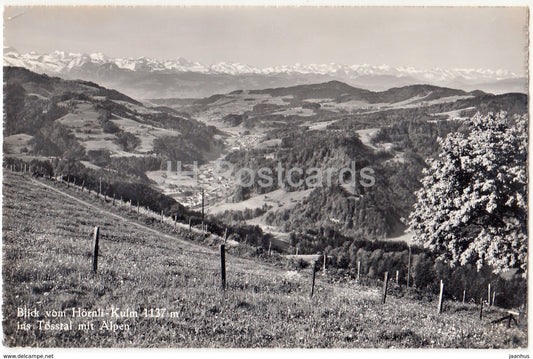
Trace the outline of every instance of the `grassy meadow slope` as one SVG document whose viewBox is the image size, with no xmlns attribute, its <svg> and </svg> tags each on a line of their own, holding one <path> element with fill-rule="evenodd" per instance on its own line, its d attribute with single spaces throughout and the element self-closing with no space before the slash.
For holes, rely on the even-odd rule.
<svg viewBox="0 0 533 359">
<path fill-rule="evenodd" d="M 396 295 L 400 290 L 391 285 L 391 294 L 383 306 L 379 287 L 352 282 L 332 283 L 319 272 L 314 297 L 309 299 L 311 275 L 309 269 L 297 272 L 287 267 L 270 265 L 227 255 L 228 287 L 225 293 L 219 287 L 220 258 L 216 250 L 185 241 L 177 234 L 174 239 L 137 225 L 125 214 L 120 218 L 112 216 L 121 212 L 108 204 L 98 209 L 64 195 L 84 196 L 61 184 L 49 183 L 62 192 L 40 185 L 30 177 L 5 171 L 3 185 L 3 314 L 4 346 L 70 347 L 396 347 L 499 347 L 527 347 L 527 330 L 524 320 L 520 320 L 520 326 L 492 325 L 489 321 L 502 315 L 492 308 L 480 322 L 477 306 L 470 304 L 463 305 L 447 301 L 440 316 L 436 315 L 435 300 L 414 300 Z M 72 318 L 72 308 L 82 308 L 91 311 L 101 308 L 109 312 L 111 307 L 138 312 L 139 318 Z M 99 267 L 97 276 L 91 272 L 92 252 L 92 232 L 95 225 L 101 228 Z M 40 330 L 36 327 L 39 321 L 72 324 L 73 330 Z M 17 318 L 18 307 L 39 310 L 38 318 Z M 144 309 L 165 309 L 164 317 L 142 317 Z M 111 331 L 101 328 L 103 321 L 122 325 L 122 329 Z M 48 319 L 46 311 L 65 311 L 66 317 Z M 78 325 L 92 322 L 95 329 L 79 330 Z M 16 328 L 24 322 L 31 325 L 30 330 Z"/>
</svg>

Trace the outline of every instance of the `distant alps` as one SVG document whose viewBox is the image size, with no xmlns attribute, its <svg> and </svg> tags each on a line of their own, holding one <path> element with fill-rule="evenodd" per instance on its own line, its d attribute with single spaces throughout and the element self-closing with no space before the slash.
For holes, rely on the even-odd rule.
<svg viewBox="0 0 533 359">
<path fill-rule="evenodd" d="M 348 65 L 332 63 L 326 64 L 299 64 L 259 68 L 240 63 L 228 62 L 207 65 L 180 57 L 176 59 L 155 59 L 146 57 L 132 58 L 112 58 L 100 53 L 86 54 L 57 51 L 46 54 L 33 53 L 21 54 L 12 48 L 4 48 L 4 66 L 17 66 L 26 68 L 32 71 L 71 79 L 76 78 L 97 82 L 139 98 L 203 97 L 217 93 L 223 93 L 239 89 L 258 89 L 268 87 L 290 86 L 332 80 L 339 80 L 358 87 L 379 91 L 394 87 L 416 84 L 426 84 L 458 88 L 468 91 L 479 90 L 495 93 L 518 92 L 527 92 L 527 82 L 526 78 L 507 70 L 475 69 L 418 69 L 411 67 L 394 67 L 386 65 Z"/>
</svg>

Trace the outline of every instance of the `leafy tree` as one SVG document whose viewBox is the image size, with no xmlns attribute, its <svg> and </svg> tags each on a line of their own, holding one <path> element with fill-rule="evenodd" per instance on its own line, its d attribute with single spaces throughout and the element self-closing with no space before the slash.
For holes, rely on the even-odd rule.
<svg viewBox="0 0 533 359">
<path fill-rule="evenodd" d="M 117 136 L 116 143 L 120 145 L 124 151 L 134 151 L 137 146 L 141 144 L 141 140 L 133 134 L 128 132 L 120 132 L 115 136 Z"/>
<path fill-rule="evenodd" d="M 101 125 L 104 133 L 117 134 L 121 132 L 120 128 L 115 124 L 111 121 L 107 120 L 104 121 L 103 120 Z"/>
<path fill-rule="evenodd" d="M 412 261 L 412 273 L 414 284 L 417 288 L 422 288 L 426 287 L 431 284 L 434 280 L 433 261 L 430 256 L 425 253 L 421 253 L 413 256 Z"/>
<path fill-rule="evenodd" d="M 414 234 L 414 240 L 437 254 L 442 259 L 453 265 L 470 263 L 477 265 L 478 269 L 485 264 L 492 266 L 497 273 L 514 267 L 525 273 L 527 262 L 527 120 L 525 116 L 509 119 L 504 112 L 497 115 L 490 114 L 483 116 L 476 114 L 471 120 L 472 129 L 468 137 L 462 133 L 450 133 L 444 140 L 440 140 L 442 151 L 438 158 L 431 160 L 422 182 L 422 188 L 416 192 L 417 200 L 409 219 L 409 228 Z"/>
<path fill-rule="evenodd" d="M 337 259 L 337 266 L 340 268 L 344 269 L 348 268 L 350 262 L 349 255 L 345 253 L 341 253 L 339 257 Z"/>
</svg>

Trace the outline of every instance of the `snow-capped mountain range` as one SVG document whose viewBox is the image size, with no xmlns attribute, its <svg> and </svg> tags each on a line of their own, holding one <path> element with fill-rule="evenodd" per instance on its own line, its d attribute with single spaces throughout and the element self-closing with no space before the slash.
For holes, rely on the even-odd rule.
<svg viewBox="0 0 533 359">
<path fill-rule="evenodd" d="M 334 79 L 346 82 L 354 86 L 358 86 L 373 90 L 381 90 L 393 87 L 419 83 L 462 88 L 466 90 L 478 89 L 500 93 L 514 91 L 525 92 L 525 78 L 506 70 L 474 69 L 442 69 L 438 68 L 427 70 L 418 69 L 411 67 L 394 67 L 386 65 L 377 66 L 365 64 L 361 65 L 323 64 L 300 64 L 259 68 L 239 63 L 223 62 L 211 65 L 206 65 L 183 58 L 164 60 L 144 57 L 136 58 L 110 58 L 101 53 L 85 54 L 56 51 L 46 54 L 29 53 L 21 54 L 12 48 L 4 48 L 4 66 L 17 66 L 24 67 L 35 72 L 71 78 L 80 78 L 93 81 L 104 81 L 103 85 L 112 86 L 129 94 L 140 96 L 159 97 L 188 97 L 204 96 L 217 92 L 242 88 L 262 88 L 256 86 L 287 86 Z M 200 83 L 193 92 L 174 91 L 167 86 L 163 86 L 161 95 L 154 87 L 153 80 L 164 74 L 178 76 L 177 80 L 187 74 L 202 75 L 193 80 Z M 134 79 L 140 76 L 150 83 L 148 91 L 126 87 L 124 77 L 129 73 Z M 205 78 L 210 76 L 217 80 L 218 86 L 208 86 L 204 92 Z M 220 83 L 222 77 L 224 84 Z"/>
<path fill-rule="evenodd" d="M 356 78 L 361 76 L 378 75 L 410 76 L 431 81 L 439 81 L 452 80 L 460 77 L 470 80 L 501 80 L 521 77 L 514 73 L 506 70 L 474 69 L 443 69 L 437 68 L 429 70 L 421 70 L 410 67 L 393 67 L 386 65 L 375 66 L 366 64 L 360 65 L 345 65 L 333 63 L 327 64 L 312 64 L 306 65 L 300 64 L 259 68 L 239 63 L 232 63 L 222 62 L 212 65 L 205 65 L 198 62 L 193 62 L 181 57 L 176 59 L 168 60 L 161 60 L 144 57 L 134 58 L 110 58 L 101 53 L 85 54 L 57 51 L 47 54 L 30 53 L 26 54 L 20 54 L 9 48 L 4 50 L 4 65 L 25 67 L 33 71 L 51 72 L 62 73 L 88 64 L 105 65 L 114 65 L 121 69 L 136 71 L 156 71 L 197 72 L 207 74 L 229 74 L 233 75 L 248 74 L 261 74 L 266 75 L 271 74 L 292 73 L 330 75 L 343 75 Z"/>
</svg>

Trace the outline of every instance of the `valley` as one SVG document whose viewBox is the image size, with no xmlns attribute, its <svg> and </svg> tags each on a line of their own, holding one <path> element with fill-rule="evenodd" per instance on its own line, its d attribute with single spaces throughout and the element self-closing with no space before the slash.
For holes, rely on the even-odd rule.
<svg viewBox="0 0 533 359">
<path fill-rule="evenodd" d="M 238 90 L 201 99 L 155 99 L 139 101 L 91 83 L 62 80 L 16 68 L 7 68 L 7 84 L 13 88 L 8 99 L 8 119 L 5 145 L 6 155 L 18 158 L 40 155 L 53 157 L 68 153 L 87 171 L 107 173 L 127 173 L 133 181 L 142 180 L 158 191 L 193 211 L 200 212 L 203 189 L 205 213 L 214 218 L 222 218 L 229 223 L 259 226 L 264 233 L 274 236 L 280 250 L 294 253 L 295 248 L 290 246 L 290 234 L 300 230 L 331 228 L 345 235 L 409 241 L 411 236 L 404 234 L 400 219 L 408 214 L 413 200 L 412 192 L 417 189 L 417 177 L 423 167 L 422 160 L 436 154 L 436 138 L 460 127 L 463 121 L 482 107 L 485 111 L 504 109 L 521 113 L 525 108 L 525 98 L 519 94 L 494 95 L 426 85 L 415 85 L 376 92 L 352 87 L 339 81 L 259 90 Z M 312 168 L 337 171 L 353 162 L 359 171 L 365 168 L 375 174 L 376 186 L 368 189 L 355 184 L 345 185 L 334 179 L 333 183 L 315 188 L 305 181 L 297 188 L 287 182 L 298 177 L 287 178 L 288 169 L 301 167 L 302 173 Z M 387 131 L 404 131 L 396 127 L 412 118 L 419 118 L 412 134 L 382 138 Z M 257 171 L 262 168 L 272 172 L 273 182 L 264 188 L 258 185 Z M 250 186 L 239 185 L 240 169 L 248 169 L 255 176 Z M 336 198 L 328 214 L 315 206 L 318 199 Z M 434 150 L 414 148 L 416 137 L 433 143 Z M 37 112 L 37 117 L 29 117 L 27 108 Z M 399 181 L 397 191 L 389 191 L 396 185 L 390 181 Z M 178 161 L 184 173 L 180 176 L 177 172 Z"/>
<path fill-rule="evenodd" d="M 6 252 L 23 274 L 9 271 L 7 285 L 18 294 L 29 280 L 33 291 L 23 301 L 44 307 L 83 305 L 93 308 L 114 302 L 118 294 L 135 293 L 122 303 L 141 310 L 150 306 L 175 307 L 175 297 L 183 303 L 176 311 L 181 319 L 167 323 L 172 329 L 159 328 L 148 340 L 156 345 L 249 347 L 253 346 L 418 347 L 522 347 L 526 329 L 478 328 L 476 299 L 486 293 L 487 283 L 499 289 L 493 298 L 504 308 L 523 308 L 525 280 L 514 270 L 495 275 L 487 265 L 479 270 L 469 265 L 448 269 L 431 251 L 413 242 L 404 220 L 411 213 L 426 161 L 437 156 L 441 149 L 438 139 L 452 132 L 468 133 L 473 113 L 506 111 L 510 115 L 527 113 L 527 95 L 514 93 L 500 95 L 418 85 L 373 92 L 336 81 L 283 88 L 240 90 L 199 99 L 163 99 L 137 100 L 93 83 L 66 80 L 11 67 L 5 69 L 5 99 L 4 186 L 7 210 L 21 202 L 23 211 L 4 212 Z M 82 267 L 90 255 L 78 238 L 98 223 L 105 233 L 103 277 L 91 277 Z M 350 314 L 355 303 L 372 316 L 346 335 L 345 324 L 339 324 L 338 335 L 320 327 L 363 318 L 366 314 L 331 316 L 330 308 L 341 308 L 349 297 Z M 224 242 L 227 246 L 231 277 L 227 294 L 220 295 L 216 282 L 216 246 Z M 28 240 L 49 249 L 54 227 L 61 228 L 60 248 L 70 253 L 64 260 L 55 258 L 56 250 L 42 252 L 45 260 L 31 252 L 21 257 L 21 248 Z M 446 329 L 439 315 L 430 314 L 424 301 L 432 302 L 441 279 L 447 282 L 446 320 L 455 323 Z M 146 338 L 126 331 L 120 337 L 97 335 L 90 342 L 105 346 L 146 346 Z M 307 268 L 325 264 L 328 272 L 318 280 L 316 296 L 304 303 Z M 397 283 L 387 307 L 380 307 L 377 285 L 385 273 L 396 273 Z M 81 347 L 89 343 L 67 333 L 49 335 L 28 331 L 51 345 L 67 342 Z M 54 203 L 46 216 L 28 227 L 21 218 L 33 218 L 28 209 Z M 429 319 L 421 328 L 402 321 L 415 309 Z M 12 345 L 34 343 L 29 336 L 13 335 L 14 327 L 6 328 Z M 148 330 L 146 322 L 133 320 L 120 323 L 141 331 Z M 60 300 L 36 302 L 41 293 L 58 293 Z M 96 288 L 74 292 L 82 277 Z M 437 324 L 447 338 L 443 339 L 428 334 Z M 457 297 L 467 289 L 470 303 L 458 304 Z M 60 288 L 50 285 L 63 273 L 68 273 Z M 27 271 L 33 261 L 46 276 Z M 168 286 L 167 278 L 178 278 L 178 287 Z M 248 319 L 259 316 L 258 327 L 246 323 Z M 240 319 L 229 314 L 238 309 L 246 316 Z M 101 293 L 100 299 L 92 302 L 86 295 Z M 18 300 L 9 296 L 7 303 L 13 309 Z M 325 312 L 308 309 L 320 302 Z M 298 336 L 288 340 L 279 330 Z M 291 317 L 286 327 L 274 324 Z M 495 318 L 501 313 L 495 310 L 485 314 Z M 158 261 L 139 260 L 150 255 Z M 228 344 L 225 333 L 235 338 Z M 392 320 L 383 325 L 383 315 Z M 279 308 L 290 307 L 290 313 Z"/>
<path fill-rule="evenodd" d="M 279 160 L 284 136 L 288 133 L 320 132 L 325 136 L 357 136 L 368 151 L 375 153 L 386 153 L 390 156 L 383 162 L 405 164 L 405 152 L 396 148 L 393 142 L 378 142 L 374 139 L 380 128 L 363 122 L 358 129 L 346 128 L 342 122 L 351 117 L 351 124 L 358 122 L 357 118 L 371 115 L 379 118 L 380 113 L 394 113 L 411 109 L 425 114 L 429 121 L 461 121 L 465 114 L 472 113 L 476 108 L 463 103 L 487 94 L 481 92 L 465 93 L 464 91 L 423 86 L 414 86 L 410 88 L 393 89 L 380 93 L 353 88 L 336 81 L 328 83 L 258 91 L 252 90 L 240 90 L 224 95 L 217 95 L 201 100 L 180 101 L 171 99 L 150 100 L 155 104 L 168 106 L 179 112 L 186 112 L 199 121 L 215 127 L 223 133 L 225 146 L 228 152 L 239 152 L 250 158 L 259 153 L 266 159 Z M 251 194 L 250 198 L 234 199 L 235 186 L 226 178 L 216 175 L 216 165 L 212 162 L 198 167 L 199 186 L 206 190 L 205 208 L 207 214 L 216 214 L 223 210 L 240 212 L 262 208 L 269 209 L 255 218 L 246 219 L 246 223 L 258 225 L 265 231 L 288 240 L 288 233 L 281 227 L 265 219 L 276 212 L 289 210 L 298 205 L 313 190 L 307 189 L 288 192 L 279 188 L 272 192 Z M 149 175 L 165 193 L 171 195 L 176 185 L 171 176 L 163 179 L 161 171 Z M 189 185 L 186 191 L 195 195 L 193 201 L 183 197 L 176 197 L 180 202 L 190 204 L 196 209 L 200 209 L 201 198 L 198 194 L 198 190 Z M 384 236 L 390 239 L 398 239 L 410 242 L 410 236 L 395 231 Z M 279 193 L 288 200 L 280 202 L 272 202 L 271 198 L 276 197 Z M 441 106 L 452 106 L 457 109 L 445 112 L 438 112 Z M 226 152 L 221 154 L 219 160 L 226 160 Z M 377 121 L 373 125 L 391 126 Z"/>
</svg>

